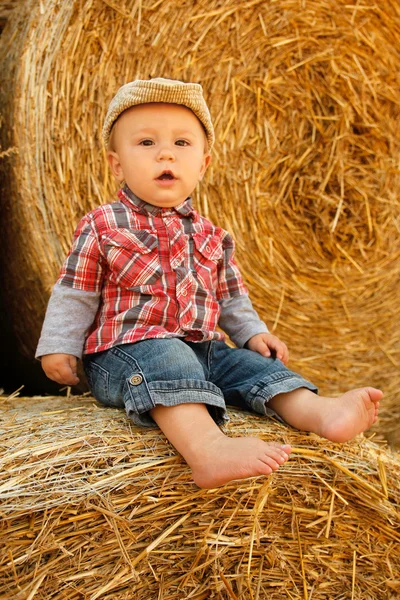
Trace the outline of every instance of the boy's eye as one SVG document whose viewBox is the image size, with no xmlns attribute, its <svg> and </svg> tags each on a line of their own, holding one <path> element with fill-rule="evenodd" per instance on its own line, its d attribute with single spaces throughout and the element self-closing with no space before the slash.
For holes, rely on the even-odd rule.
<svg viewBox="0 0 400 600">
<path fill-rule="evenodd" d="M 175 144 L 179 146 L 185 146 L 189 145 L 189 142 L 187 140 L 181 139 L 177 139 L 179 140 L 176 140 Z"/>
<path fill-rule="evenodd" d="M 144 139 L 139 142 L 140 145 L 146 146 L 150 146 L 154 144 L 153 140 L 149 139 Z"/>
</svg>

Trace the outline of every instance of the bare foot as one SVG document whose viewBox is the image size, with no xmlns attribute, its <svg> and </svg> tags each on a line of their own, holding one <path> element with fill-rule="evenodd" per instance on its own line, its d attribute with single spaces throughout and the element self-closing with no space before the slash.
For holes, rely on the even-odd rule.
<svg viewBox="0 0 400 600">
<path fill-rule="evenodd" d="M 286 462 L 291 451 L 291 446 L 282 444 L 265 442 L 258 438 L 230 438 L 222 434 L 216 436 L 204 446 L 201 455 L 193 461 L 188 461 L 191 468 L 194 481 L 200 488 L 215 488 L 233 480 L 262 475 L 269 475 Z"/>
<path fill-rule="evenodd" d="M 299 388 L 291 392 L 277 395 L 270 400 L 268 405 L 280 415 L 286 422 L 300 430 L 315 433 L 334 442 L 345 442 L 350 440 L 373 425 L 377 421 L 380 401 L 384 394 L 380 390 L 370 387 L 366 387 L 349 391 L 336 398 L 318 396 L 306 388 Z"/>
<path fill-rule="evenodd" d="M 322 409 L 320 430 L 315 432 L 324 437 L 335 442 L 346 442 L 368 429 L 377 421 L 379 409 L 379 402 L 384 394 L 381 391 L 371 387 L 368 387 L 349 391 L 337 398 L 321 398 L 323 401 L 320 408 Z"/>
<path fill-rule="evenodd" d="M 268 443 L 258 438 L 229 438 L 220 429 L 210 415 L 206 405 L 199 403 L 190 403 L 171 406 L 157 405 L 150 414 L 176 449 L 184 458 L 192 470 L 193 478 L 197 486 L 205 488 L 213 488 L 223 485 L 229 481 L 262 475 L 269 475 L 287 461 L 292 448 L 288 445 L 276 443 Z"/>
</svg>

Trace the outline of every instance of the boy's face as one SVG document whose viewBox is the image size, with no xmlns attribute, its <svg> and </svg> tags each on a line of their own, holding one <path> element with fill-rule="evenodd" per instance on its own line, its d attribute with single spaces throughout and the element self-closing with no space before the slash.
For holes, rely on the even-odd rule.
<svg viewBox="0 0 400 600">
<path fill-rule="evenodd" d="M 179 105 L 162 103 L 150 103 L 133 107 L 123 112 L 114 125 L 112 135 L 112 147 L 106 154 L 114 175 L 119 182 L 125 180 L 130 189 L 141 199 L 153 205 L 163 207 L 174 207 L 183 202 L 193 191 L 196 185 L 202 178 L 211 158 L 206 149 L 206 137 L 201 123 L 190 109 Z"/>
</svg>

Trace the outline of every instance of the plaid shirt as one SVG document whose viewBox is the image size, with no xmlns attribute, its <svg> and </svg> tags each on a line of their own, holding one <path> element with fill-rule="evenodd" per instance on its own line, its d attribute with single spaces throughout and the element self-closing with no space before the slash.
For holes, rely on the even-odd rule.
<svg viewBox="0 0 400 600">
<path fill-rule="evenodd" d="M 118 192 L 119 201 L 100 206 L 85 216 L 80 222 L 75 233 L 73 246 L 63 266 L 57 283 L 84 291 L 101 293 L 99 309 L 86 338 L 85 353 L 95 353 L 120 344 L 131 343 L 150 338 L 184 337 L 188 341 L 196 342 L 225 339 L 224 333 L 216 330 L 220 312 L 219 301 L 248 293 L 234 259 L 234 242 L 229 234 L 198 214 L 189 199 L 174 208 L 162 208 L 151 205 L 139 199 L 126 186 Z"/>
</svg>

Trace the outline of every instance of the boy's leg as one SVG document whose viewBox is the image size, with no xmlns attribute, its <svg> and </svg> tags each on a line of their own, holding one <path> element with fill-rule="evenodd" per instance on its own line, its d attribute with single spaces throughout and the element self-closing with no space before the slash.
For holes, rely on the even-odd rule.
<svg viewBox="0 0 400 600">
<path fill-rule="evenodd" d="M 221 390 L 206 379 L 207 367 L 184 341 L 173 339 L 150 340 L 119 346 L 98 354 L 85 357 L 85 369 L 92 392 L 99 401 L 108 406 L 125 407 L 128 416 L 138 425 L 152 425 L 156 422 L 176 449 L 181 453 L 192 469 L 195 482 L 202 487 L 215 487 L 231 480 L 271 473 L 287 460 L 291 447 L 281 444 L 268 444 L 257 438 L 231 439 L 224 435 L 217 423 L 223 423 L 225 418 L 225 403 Z"/>
<path fill-rule="evenodd" d="M 203 404 L 183 404 L 176 406 L 157 406 L 151 411 L 151 415 L 171 443 L 183 457 L 191 468 L 194 481 L 198 486 L 206 488 L 214 488 L 233 480 L 262 475 L 269 475 L 287 460 L 291 450 L 289 445 L 265 442 L 260 439 L 251 437 L 241 438 L 229 438 L 220 429 L 210 415 L 207 407 Z"/>
<path fill-rule="evenodd" d="M 279 394 L 270 399 L 268 405 L 289 424 L 301 430 L 313 432 L 334 442 L 345 442 L 368 429 L 377 421 L 380 401 L 383 395 L 381 391 L 371 387 L 368 387 L 349 391 L 336 398 L 322 397 L 316 397 L 314 393 L 305 388 L 300 388 L 288 393 Z"/>
<path fill-rule="evenodd" d="M 372 426 L 377 419 L 379 402 L 383 395 L 381 391 L 370 387 L 350 391 L 337 398 L 330 398 L 317 395 L 315 386 L 287 368 L 278 360 L 266 358 L 251 350 L 230 348 L 225 343 L 215 342 L 212 347 L 212 355 L 209 359 L 210 368 L 210 378 L 223 392 L 227 403 L 240 404 L 239 400 L 250 409 L 261 414 L 268 414 L 268 409 L 273 411 L 289 424 L 301 430 L 313 432 L 332 441 L 345 442 Z"/>
</svg>

